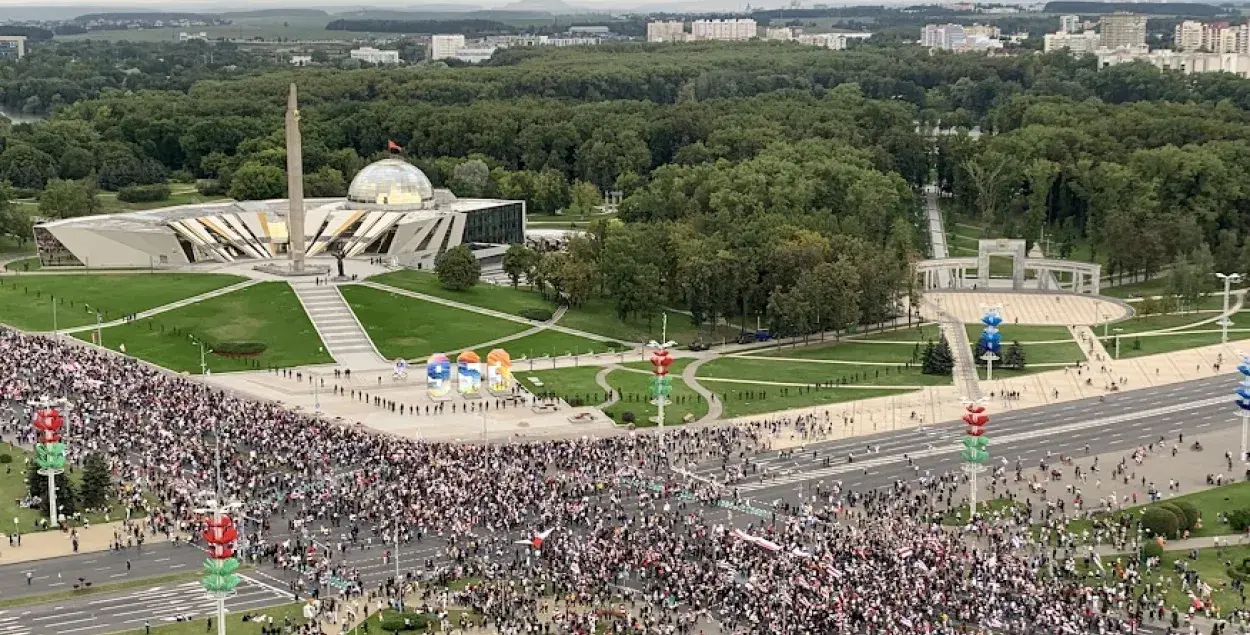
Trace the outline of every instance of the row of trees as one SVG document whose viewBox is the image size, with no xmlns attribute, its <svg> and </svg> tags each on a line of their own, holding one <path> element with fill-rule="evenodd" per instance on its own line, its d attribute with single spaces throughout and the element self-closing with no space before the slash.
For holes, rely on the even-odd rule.
<svg viewBox="0 0 1250 635">
<path fill-rule="evenodd" d="M 107 462 L 102 455 L 93 453 L 87 456 L 82 467 L 82 478 L 76 486 L 65 472 L 55 477 L 57 492 L 57 503 L 63 516 L 73 516 L 81 510 L 103 509 L 117 496 Z M 50 517 L 48 506 L 48 481 L 47 476 L 39 474 L 37 465 L 33 460 L 27 464 L 25 477 L 28 492 L 30 496 L 39 498 L 42 506 L 40 510 L 43 515 Z"/>
</svg>

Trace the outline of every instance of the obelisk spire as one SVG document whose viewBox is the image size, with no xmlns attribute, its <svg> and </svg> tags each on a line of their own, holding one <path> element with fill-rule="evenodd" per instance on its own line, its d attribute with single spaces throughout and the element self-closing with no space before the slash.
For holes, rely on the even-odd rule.
<svg viewBox="0 0 1250 635">
<path fill-rule="evenodd" d="M 287 164 L 288 214 L 287 218 L 288 240 L 288 250 L 294 272 L 299 273 L 303 272 L 306 247 L 305 242 L 303 192 L 302 155 L 302 142 L 300 132 L 296 85 L 291 83 L 285 118 L 285 133 Z"/>
</svg>

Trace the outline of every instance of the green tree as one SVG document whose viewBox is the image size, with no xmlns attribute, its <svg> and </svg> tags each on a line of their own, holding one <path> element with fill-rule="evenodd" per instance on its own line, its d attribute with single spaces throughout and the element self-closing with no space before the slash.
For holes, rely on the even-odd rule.
<svg viewBox="0 0 1250 635">
<path fill-rule="evenodd" d="M 93 214 L 97 212 L 100 206 L 94 189 L 80 181 L 53 179 L 38 197 L 38 208 L 41 215 L 51 218 L 71 218 Z"/>
<path fill-rule="evenodd" d="M 479 281 L 481 272 L 480 264 L 467 245 L 459 245 L 440 254 L 435 263 L 435 271 L 442 287 L 449 290 L 466 290 L 474 286 Z"/>
<path fill-rule="evenodd" d="M 83 507 L 87 509 L 99 509 L 105 506 L 113 496 L 113 484 L 107 463 L 99 453 L 91 453 L 84 462 L 80 492 L 80 498 Z"/>
<path fill-rule="evenodd" d="M 280 198 L 285 195 L 285 186 L 286 176 L 284 171 L 277 167 L 251 162 L 242 165 L 231 175 L 228 195 L 232 198 L 238 200 L 263 200 Z"/>
<path fill-rule="evenodd" d="M 479 159 L 473 159 L 457 164 L 453 170 L 449 186 L 457 196 L 470 197 L 480 197 L 486 195 L 491 181 L 489 168 L 485 162 Z"/>
<path fill-rule="evenodd" d="M 27 144 L 10 142 L 5 150 L 0 153 L 0 180 L 8 181 L 14 187 L 30 189 L 41 189 L 57 176 L 57 166 L 55 160 L 50 155 Z"/>
<path fill-rule="evenodd" d="M 1026 360 L 1024 350 L 1018 341 L 1013 341 L 1012 343 L 1004 353 L 1002 361 L 1002 367 L 1020 370 L 1025 368 Z"/>
<path fill-rule="evenodd" d="M 954 366 L 954 357 L 950 346 L 945 337 L 942 337 L 932 349 L 931 354 L 928 348 L 926 348 L 922 370 L 923 374 L 945 375 L 949 375 L 953 372 Z M 930 344 L 932 347 L 932 340 Z"/>
<path fill-rule="evenodd" d="M 529 278 L 538 262 L 538 254 L 526 245 L 518 243 L 509 246 L 502 258 L 502 268 L 508 276 L 514 288 L 518 286 L 520 277 L 524 275 Z"/>
<path fill-rule="evenodd" d="M 306 174 L 304 178 L 304 194 L 309 197 L 340 197 L 346 195 L 347 186 L 342 172 L 329 166 L 325 166 L 310 174 Z"/>
<path fill-rule="evenodd" d="M 593 214 L 596 208 L 601 204 L 603 199 L 598 189 L 594 184 L 583 181 L 578 181 L 572 186 L 570 194 L 571 201 L 567 212 L 571 215 L 583 216 Z"/>
<path fill-rule="evenodd" d="M 30 496 L 39 498 L 41 502 L 39 509 L 40 513 L 46 517 L 49 517 L 48 477 L 38 473 L 38 465 L 32 460 L 27 464 L 26 478 L 27 490 Z M 60 516 L 71 516 L 78 511 L 76 491 L 66 473 L 62 473 L 55 476 L 57 504 Z"/>
</svg>

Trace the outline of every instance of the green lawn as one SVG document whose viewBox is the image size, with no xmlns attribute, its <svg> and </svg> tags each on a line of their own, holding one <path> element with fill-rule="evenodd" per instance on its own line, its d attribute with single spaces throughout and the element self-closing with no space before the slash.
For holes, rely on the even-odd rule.
<svg viewBox="0 0 1250 635">
<path fill-rule="evenodd" d="M 231 358 L 210 354 L 206 356 L 207 367 L 215 373 L 263 368 L 332 363 L 332 358 L 322 350 L 322 343 L 290 286 L 284 282 L 266 282 L 144 319 L 103 330 L 104 344 L 115 351 L 124 344 L 128 354 L 177 371 L 200 373 L 200 349 L 190 341 L 193 336 L 209 344 L 236 341 L 257 341 L 268 345 L 264 353 L 252 358 Z M 76 333 L 79 338 L 90 341 L 93 331 Z M 122 278 L 147 278 L 151 276 L 139 275 Z"/>
<path fill-rule="evenodd" d="M 1167 275 L 1159 275 L 1154 278 L 1147 280 L 1127 283 L 1113 286 L 1104 281 L 1100 288 L 1100 293 L 1105 296 L 1118 298 L 1139 297 L 1162 295 L 1168 293 L 1169 280 Z"/>
<path fill-rule="evenodd" d="M 459 351 L 496 339 L 521 332 L 528 328 L 525 324 L 492 317 L 469 311 L 362 286 L 348 285 L 340 287 L 340 291 L 383 356 L 390 359 L 420 360 L 436 352 L 446 352 L 453 358 Z"/>
<path fill-rule="evenodd" d="M 854 336 L 851 341 L 858 340 L 905 342 L 926 342 L 930 340 L 937 342 L 941 335 L 939 326 L 935 323 L 927 323 L 922 325 L 893 330 L 877 331 Z"/>
<path fill-rule="evenodd" d="M 905 394 L 912 391 L 899 389 L 853 388 L 810 388 L 763 386 L 754 387 L 745 385 L 704 380 L 704 387 L 716 393 L 722 400 L 725 418 L 755 415 L 790 409 L 845 403 L 852 401 Z"/>
<path fill-rule="evenodd" d="M 1079 362 L 1084 362 L 1086 358 L 1079 345 L 1074 341 L 1056 344 L 1046 343 L 1032 343 L 1023 341 L 1019 343 L 1024 353 L 1026 369 L 1031 364 L 1052 363 L 1075 364 Z M 1003 344 L 999 354 L 1001 358 L 1012 344 L 1008 341 Z M 972 341 L 972 350 L 976 351 L 976 342 Z"/>
<path fill-rule="evenodd" d="M 1180 314 L 1155 315 L 1140 317 L 1134 317 L 1111 323 L 1107 330 L 1120 329 L 1125 333 L 1135 333 L 1153 331 L 1168 328 L 1185 327 L 1217 317 L 1219 314 L 1209 313 L 1184 313 Z M 1095 330 L 1098 335 L 1102 335 L 1101 327 Z M 1211 327 L 1219 327 L 1215 323 L 1211 322 Z M 1236 322 L 1236 315 L 1232 319 Z"/>
<path fill-rule="evenodd" d="M 304 604 L 301 602 L 264 608 L 250 608 L 245 611 L 233 611 L 226 614 L 226 632 L 230 635 L 260 635 L 263 624 L 258 621 L 242 622 L 243 614 L 272 617 L 274 626 L 281 628 L 286 620 L 296 626 L 306 623 L 301 613 Z M 203 635 L 207 632 L 216 634 L 216 624 L 211 631 L 206 631 L 207 618 L 199 618 L 190 622 L 173 623 L 162 625 L 154 624 L 151 630 L 152 635 Z M 115 634 L 118 635 L 143 635 L 146 631 L 142 628 Z M 373 632 L 380 632 L 375 623 Z"/>
<path fill-rule="evenodd" d="M 159 585 L 194 580 L 202 577 L 203 573 L 199 571 L 184 571 L 180 573 L 166 574 L 117 582 L 95 583 L 88 587 L 76 589 L 71 588 L 35 595 L 27 595 L 0 599 L 0 608 L 8 608 L 34 605 L 77 598 L 89 595 L 98 595 L 133 589 L 146 589 Z"/>
<path fill-rule="evenodd" d="M 108 321 L 120 318 L 124 315 L 157 307 L 243 281 L 242 277 L 220 274 L 78 274 L 0 278 L 0 321 L 21 329 L 36 331 L 51 331 L 53 327 L 53 298 L 57 299 L 56 318 L 58 329 L 95 323 L 96 316 L 85 309 L 87 304 L 102 312 L 102 320 Z"/>
<path fill-rule="evenodd" d="M 97 195 L 100 205 L 100 211 L 104 213 L 152 209 L 182 205 L 196 204 L 220 200 L 226 198 L 221 196 L 203 196 L 192 186 L 181 184 L 170 184 L 171 194 L 167 199 L 160 201 L 136 202 L 123 202 L 118 200 L 116 192 L 101 192 Z"/>
<path fill-rule="evenodd" d="M 713 360 L 699 367 L 698 377 L 706 377 L 811 384 L 830 382 L 840 382 L 850 385 L 908 386 L 948 385 L 951 381 L 950 375 L 923 375 L 918 364 L 908 368 L 897 366 L 873 366 L 849 364 L 832 364 L 813 362 L 792 362 L 759 358 L 726 357 Z M 749 389 L 748 384 L 740 384 L 741 389 Z M 762 389 L 771 389 L 776 387 L 761 385 Z M 722 384 L 724 390 L 732 384 Z"/>
<path fill-rule="evenodd" d="M 477 350 L 478 354 L 484 358 L 489 351 L 495 348 L 502 348 L 508 351 L 514 360 L 522 358 L 540 358 L 546 356 L 584 355 L 624 349 L 622 345 L 582 337 L 551 330 L 545 330 L 537 333 Z"/>
<path fill-rule="evenodd" d="M 37 256 L 26 258 L 10 262 L 5 265 L 5 269 L 9 271 L 24 272 L 37 271 L 41 269 L 41 262 Z"/>
<path fill-rule="evenodd" d="M 1237 534 L 1230 525 L 1220 520 L 1220 514 L 1239 509 L 1250 508 L 1250 481 L 1242 481 L 1189 494 L 1164 498 L 1162 502 L 1189 501 L 1199 510 L 1202 527 L 1191 529 L 1189 537 L 1219 536 Z M 1101 514 L 1100 518 L 1116 518 L 1123 514 L 1129 514 L 1135 519 L 1140 517 L 1142 510 L 1151 504 L 1143 504 L 1110 514 Z M 1067 531 L 1079 533 L 1091 528 L 1091 520 L 1079 519 L 1069 523 Z"/>
<path fill-rule="evenodd" d="M 579 307 L 570 309 L 560 321 L 562 326 L 593 333 L 628 343 L 644 343 L 651 340 L 660 340 L 662 336 L 662 320 L 659 313 L 648 321 L 635 315 L 624 321 L 618 318 L 611 303 L 602 299 L 594 299 Z M 723 339 L 734 342 L 738 334 L 739 328 L 723 325 L 713 328 L 706 326 L 697 329 L 692 323 L 689 316 L 669 309 L 667 324 L 667 338 L 681 345 L 686 345 L 702 336 L 709 344 L 718 343 Z"/>
<path fill-rule="evenodd" d="M 1213 332 L 1201 332 L 1182 331 L 1156 336 L 1140 336 L 1129 334 L 1120 336 L 1120 357 L 1125 359 L 1217 344 L 1221 342 L 1222 337 L 1217 325 L 1209 325 Z M 1250 329 L 1237 330 L 1237 327 L 1231 327 L 1228 335 L 1229 341 L 1250 339 Z M 1110 353 L 1115 354 L 1115 337 L 1101 338 L 1104 346 Z"/>
<path fill-rule="evenodd" d="M 463 291 L 452 291 L 443 288 L 433 273 L 411 270 L 402 270 L 371 277 L 369 281 L 428 295 L 520 316 L 523 309 L 540 309 L 553 312 L 556 308 L 555 304 L 543 298 L 536 292 L 526 289 L 495 285 L 480 282 L 475 286 Z"/>
<path fill-rule="evenodd" d="M 891 362 L 901 364 L 909 362 L 919 363 L 925 345 L 919 342 L 912 344 L 868 343 L 851 340 L 835 342 L 830 337 L 824 345 L 818 342 L 814 344 L 793 346 L 787 345 L 757 354 L 761 357 L 780 357 L 785 358 L 880 362 Z"/>
<path fill-rule="evenodd" d="M 609 373 L 607 378 L 610 385 L 621 394 L 621 401 L 604 411 L 615 420 L 621 423 L 623 413 L 632 411 L 635 415 L 635 423 L 639 428 L 654 425 L 649 419 L 658 415 L 658 407 L 649 403 L 650 397 L 649 382 L 653 376 L 649 371 L 654 367 L 648 362 L 630 362 L 625 367 L 648 371 L 643 373 L 617 369 Z M 665 425 L 681 424 L 686 413 L 693 413 L 696 420 L 706 415 L 708 410 L 708 403 L 681 379 L 682 370 L 693 360 L 679 357 L 669 368 L 669 375 L 672 379 L 671 384 L 670 404 L 665 407 Z"/>
<path fill-rule="evenodd" d="M 1005 346 L 1013 341 L 1019 341 L 1023 344 L 1027 342 L 1045 342 L 1060 341 L 1073 342 L 1073 336 L 1066 326 L 1039 325 L 1020 325 L 1005 323 L 998 327 Z M 979 322 L 965 324 L 969 341 L 975 343 L 979 338 L 985 326 Z"/>
<path fill-rule="evenodd" d="M 23 533 L 36 532 L 36 521 L 47 517 L 41 511 L 20 506 L 19 501 L 29 493 L 26 484 L 26 461 L 33 458 L 33 453 L 19 447 L 0 442 L 0 454 L 12 456 L 12 463 L 4 464 L 0 474 L 0 518 L 4 519 L 4 524 L 0 526 L 0 530 L 8 532 L 13 519 L 18 519 L 18 526 Z M 69 480 L 76 487 L 81 483 L 82 471 L 77 469 L 68 473 Z M 111 515 L 111 520 L 125 519 L 125 511 L 115 505 Z M 86 516 L 95 524 L 104 522 L 104 513 L 93 513 Z M 70 524 L 80 524 L 77 520 Z"/>
<path fill-rule="evenodd" d="M 1017 506 L 1017 502 L 1004 498 L 997 498 L 986 501 L 979 501 L 978 506 L 978 517 L 991 520 L 1001 518 L 1004 514 L 1008 513 Z M 946 510 L 942 517 L 942 524 L 950 526 L 963 526 L 967 524 L 970 516 L 970 506 L 966 504 Z"/>
<path fill-rule="evenodd" d="M 605 400 L 605 391 L 595 382 L 595 378 L 601 367 L 597 366 L 587 366 L 542 370 L 543 363 L 535 362 L 534 371 L 530 371 L 528 361 L 514 365 L 513 374 L 519 383 L 535 394 L 551 394 L 571 403 L 580 400 L 587 405 L 597 405 Z M 543 383 L 541 387 L 532 382 L 530 378 L 537 378 Z"/>
</svg>

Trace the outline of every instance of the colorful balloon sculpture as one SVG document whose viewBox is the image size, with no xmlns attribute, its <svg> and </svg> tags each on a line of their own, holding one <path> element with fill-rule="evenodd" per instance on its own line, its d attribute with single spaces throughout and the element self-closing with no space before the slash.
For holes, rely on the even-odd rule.
<svg viewBox="0 0 1250 635">
<path fill-rule="evenodd" d="M 513 378 L 511 368 L 512 364 L 510 355 L 505 349 L 494 349 L 488 353 L 487 358 L 488 386 L 491 391 L 497 393 L 507 393 L 511 388 Z"/>
<path fill-rule="evenodd" d="M 433 398 L 439 398 L 446 397 L 451 391 L 451 366 L 448 357 L 441 353 L 436 353 L 427 360 L 427 392 Z"/>
<path fill-rule="evenodd" d="M 463 395 L 471 395 L 479 392 L 481 383 L 480 357 L 473 351 L 464 351 L 457 357 L 457 368 L 458 390 Z"/>
</svg>

